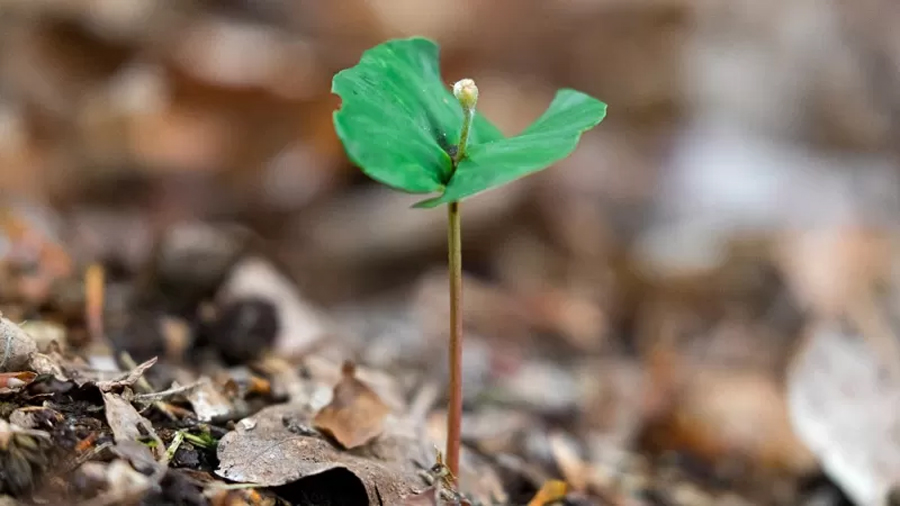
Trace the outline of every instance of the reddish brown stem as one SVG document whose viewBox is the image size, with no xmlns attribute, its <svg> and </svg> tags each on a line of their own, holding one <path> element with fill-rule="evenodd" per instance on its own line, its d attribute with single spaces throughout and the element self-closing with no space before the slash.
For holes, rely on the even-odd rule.
<svg viewBox="0 0 900 506">
<path fill-rule="evenodd" d="M 459 470 L 462 408 L 462 315 L 461 308 L 462 286 L 461 249 L 461 233 L 459 203 L 454 201 L 448 205 L 448 241 L 449 263 L 450 309 L 449 370 L 450 371 L 447 428 L 446 462 L 453 476 L 458 476 Z"/>
</svg>

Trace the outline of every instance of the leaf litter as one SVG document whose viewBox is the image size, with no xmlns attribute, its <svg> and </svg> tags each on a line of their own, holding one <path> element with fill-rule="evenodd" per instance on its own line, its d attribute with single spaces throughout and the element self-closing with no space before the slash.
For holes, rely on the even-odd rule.
<svg viewBox="0 0 900 506">
<path fill-rule="evenodd" d="M 381 434 L 384 429 L 384 420 L 390 413 L 390 409 L 375 392 L 356 377 L 355 365 L 348 361 L 342 367 L 342 378 L 334 388 L 331 402 L 320 410 L 313 418 L 313 423 L 316 428 L 332 437 L 346 449 L 351 449 L 364 445 Z"/>
<path fill-rule="evenodd" d="M 490 505 L 655 504 L 640 498 L 661 494 L 678 504 L 744 501 L 772 505 L 801 493 L 790 484 L 821 471 L 843 492 L 861 502 L 890 493 L 895 477 L 873 463 L 860 441 L 851 453 L 831 441 L 854 440 L 828 403 L 830 383 L 806 378 L 828 361 L 837 381 L 841 363 L 823 357 L 829 341 L 821 331 L 798 350 L 781 388 L 776 363 L 749 353 L 744 359 L 733 342 L 779 331 L 714 305 L 706 331 L 713 341 L 698 355 L 690 339 L 698 334 L 688 311 L 659 295 L 661 301 L 647 309 L 647 325 L 639 328 L 639 356 L 617 359 L 606 332 L 608 316 L 571 319 L 562 291 L 551 297 L 524 296 L 472 278 L 467 326 L 467 407 L 463 427 L 462 467 L 458 477 L 448 478 L 433 450 L 443 446 L 446 428 L 442 408 L 444 303 L 435 271 L 423 272 L 397 300 L 384 334 L 365 341 L 356 326 L 334 327 L 325 310 L 300 296 L 290 280 L 257 252 L 244 261 L 234 257 L 223 273 L 198 278 L 203 284 L 219 279 L 187 314 L 182 305 L 142 312 L 159 331 L 159 353 L 136 364 L 130 357 L 147 351 L 144 334 L 123 332 L 117 311 L 131 311 L 132 302 L 114 306 L 103 293 L 89 296 L 106 301 L 104 332 L 84 332 L 79 343 L 74 325 L 54 327 L 0 320 L 9 339 L 13 369 L 0 374 L 0 396 L 10 404 L 7 460 L 18 475 L 2 486 L 16 497 L 74 497 L 77 504 L 115 504 L 139 501 L 272 504 Z M 891 331 L 858 304 L 850 306 L 864 333 Z M 369 321 L 373 310 L 383 317 L 384 305 L 354 307 L 356 323 Z M 392 341 L 392 328 L 417 329 L 420 340 L 413 348 L 402 334 Z M 856 381 L 869 385 L 874 366 L 857 361 Z M 718 353 L 742 365 L 726 368 L 714 362 Z M 728 292 L 734 281 L 723 275 L 714 289 Z M 259 347 L 242 359 L 235 351 L 259 343 Z M 759 483 L 776 483 L 772 493 L 760 492 Z M 113 289 L 117 281 L 105 280 L 104 289 Z M 118 336 L 111 347 L 106 332 Z M 839 352 L 845 361 L 856 354 Z M 765 358 L 779 355 L 767 348 Z"/>
</svg>

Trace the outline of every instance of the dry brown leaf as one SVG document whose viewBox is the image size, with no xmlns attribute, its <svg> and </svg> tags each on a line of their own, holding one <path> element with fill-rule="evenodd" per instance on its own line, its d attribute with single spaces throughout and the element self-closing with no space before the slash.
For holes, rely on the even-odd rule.
<svg viewBox="0 0 900 506">
<path fill-rule="evenodd" d="M 352 474 L 361 485 L 373 503 L 379 496 L 384 504 L 397 504 L 402 497 L 408 496 L 421 481 L 415 463 L 421 459 L 417 440 L 402 433 L 386 433 L 371 446 L 370 457 L 340 450 L 324 439 L 311 427 L 307 426 L 311 417 L 304 405 L 286 404 L 267 408 L 237 424 L 236 429 L 223 437 L 218 444 L 219 467 L 215 474 L 230 480 L 270 487 L 283 485 L 331 471 L 345 470 Z"/>
<path fill-rule="evenodd" d="M 385 419 L 390 414 L 390 409 L 372 389 L 355 377 L 355 364 L 349 361 L 344 364 L 342 371 L 342 378 L 334 388 L 332 401 L 318 412 L 313 421 L 316 428 L 331 436 L 345 448 L 350 449 L 364 445 L 382 433 Z"/>
<path fill-rule="evenodd" d="M 532 500 L 528 504 L 528 506 L 548 506 L 557 501 L 564 499 L 567 492 L 567 485 L 565 482 L 557 480 L 551 480 L 544 483 Z"/>
<path fill-rule="evenodd" d="M 130 403 L 118 395 L 105 392 L 102 394 L 104 403 L 107 422 L 112 430 L 115 441 L 119 442 L 139 439 L 142 435 L 139 425 L 145 428 L 152 427 L 150 421 L 140 415 Z"/>
<path fill-rule="evenodd" d="M 58 358 L 51 355 L 40 353 L 35 353 L 30 360 L 30 369 L 41 375 L 48 375 L 52 376 L 59 381 L 69 381 L 68 377 L 61 367 Z"/>
<path fill-rule="evenodd" d="M 157 443 L 156 448 L 160 456 L 164 450 L 164 445 L 154 430 L 151 422 L 137 412 L 130 402 L 126 400 L 119 395 L 103 391 L 102 394 L 107 422 L 112 430 L 116 444 L 125 447 L 146 435 L 152 437 Z"/>
</svg>

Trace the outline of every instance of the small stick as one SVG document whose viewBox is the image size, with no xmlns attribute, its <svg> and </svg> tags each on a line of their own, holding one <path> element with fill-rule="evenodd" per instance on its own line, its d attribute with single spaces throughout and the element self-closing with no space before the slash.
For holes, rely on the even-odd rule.
<svg viewBox="0 0 900 506">
<path fill-rule="evenodd" d="M 153 406 L 173 421 L 177 421 L 178 417 L 170 411 L 162 401 L 158 400 L 151 402 Z M 136 388 L 146 394 L 151 394 L 154 392 L 153 388 L 147 380 L 142 375 L 135 384 Z M 128 352 L 121 352 L 120 359 L 123 365 L 129 369 L 133 369 L 137 367 L 137 365 Z"/>
<path fill-rule="evenodd" d="M 103 325 L 103 316 L 105 300 L 105 273 L 103 267 L 97 263 L 89 265 L 85 273 L 85 317 L 90 337 L 93 342 L 102 342 L 104 330 Z"/>
</svg>

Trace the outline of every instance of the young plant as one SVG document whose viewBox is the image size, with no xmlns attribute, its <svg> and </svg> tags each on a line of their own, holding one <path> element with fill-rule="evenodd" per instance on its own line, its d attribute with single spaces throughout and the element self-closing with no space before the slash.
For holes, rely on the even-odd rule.
<svg viewBox="0 0 900 506">
<path fill-rule="evenodd" d="M 371 178 L 394 189 L 415 194 L 434 194 L 413 207 L 430 208 L 447 204 L 450 296 L 449 389 L 448 422 L 446 457 L 452 475 L 458 475 L 462 402 L 461 366 L 462 356 L 462 330 L 461 295 L 462 290 L 460 201 L 546 168 L 569 155 L 575 148 L 582 133 L 597 125 L 606 115 L 606 104 L 583 93 L 570 89 L 559 90 L 545 113 L 519 135 L 507 138 L 484 117 L 476 114 L 478 88 L 470 78 L 459 81 L 449 90 L 439 74 L 439 47 L 431 40 L 416 37 L 388 41 L 364 52 L 358 65 L 335 74 L 331 91 L 341 97 L 342 105 L 334 114 L 335 129 L 351 161 Z"/>
</svg>

